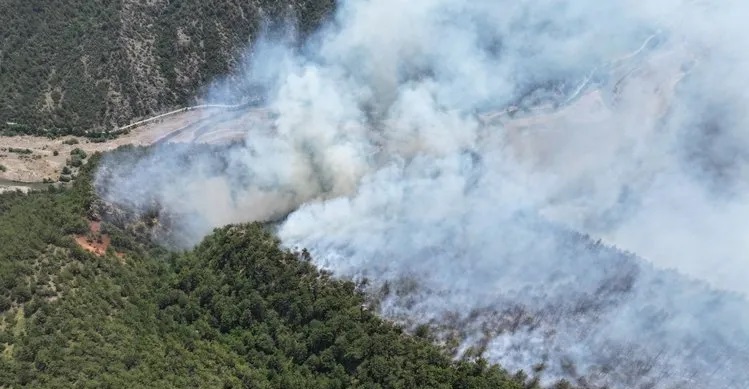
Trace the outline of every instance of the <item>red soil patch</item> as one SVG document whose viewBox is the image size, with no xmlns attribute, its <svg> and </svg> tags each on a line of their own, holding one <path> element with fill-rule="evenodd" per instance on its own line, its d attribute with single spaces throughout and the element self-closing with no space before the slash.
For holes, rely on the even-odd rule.
<svg viewBox="0 0 749 389">
<path fill-rule="evenodd" d="M 96 238 L 93 238 L 81 235 L 76 235 L 75 240 L 81 247 L 88 251 L 101 256 L 105 254 L 108 247 L 110 243 L 110 239 L 108 235 L 101 235 Z"/>
<path fill-rule="evenodd" d="M 84 249 L 99 256 L 104 256 L 111 243 L 110 235 L 101 233 L 101 221 L 89 221 L 89 227 L 90 233 L 86 235 L 75 235 L 75 241 Z M 118 258 L 123 259 L 125 255 L 122 253 L 115 253 Z"/>
</svg>

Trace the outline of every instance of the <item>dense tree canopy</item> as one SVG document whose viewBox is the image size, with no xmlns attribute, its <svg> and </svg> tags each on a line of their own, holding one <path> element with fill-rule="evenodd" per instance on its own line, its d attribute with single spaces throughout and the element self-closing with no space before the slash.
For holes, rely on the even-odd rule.
<svg viewBox="0 0 749 389">
<path fill-rule="evenodd" d="M 46 135 L 74 134 L 82 135 L 91 130 L 96 134 L 167 109 L 192 103 L 211 81 L 237 66 L 240 54 L 258 37 L 265 21 L 292 21 L 303 34 L 312 30 L 333 10 L 334 0 L 275 1 L 271 0 L 251 1 L 220 0 L 207 2 L 196 0 L 165 1 L 109 0 L 68 0 L 46 1 L 8 0 L 0 3 L 0 132 L 7 134 L 28 133 Z"/>
<path fill-rule="evenodd" d="M 232 225 L 217 230 L 194 249 L 186 252 L 169 252 L 132 232 L 141 227 L 122 228 L 105 223 L 101 229 L 111 237 L 111 245 L 101 257 L 84 250 L 72 238 L 88 232 L 87 220 L 95 197 L 91 191 L 90 170 L 99 157 L 95 154 L 71 188 L 36 192 L 26 195 L 17 192 L 0 194 L 0 331 L 0 386 L 67 387 L 126 387 L 347 388 L 526 388 L 534 386 L 523 374 L 512 375 L 483 361 L 453 361 L 426 339 L 410 335 L 363 308 L 364 299 L 353 283 L 336 279 L 312 266 L 306 253 L 293 253 L 280 247 L 277 239 L 260 224 Z"/>
</svg>

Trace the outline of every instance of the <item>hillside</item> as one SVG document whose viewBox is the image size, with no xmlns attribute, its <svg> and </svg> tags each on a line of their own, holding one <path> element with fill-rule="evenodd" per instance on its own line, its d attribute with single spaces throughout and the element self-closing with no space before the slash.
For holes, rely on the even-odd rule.
<svg viewBox="0 0 749 389">
<path fill-rule="evenodd" d="M 209 2 L 189 0 L 175 2 L 163 0 L 145 2 L 125 0 L 31 2 L 18 0 L 0 2 L 0 132 L 42 134 L 49 132 L 82 134 L 85 130 L 104 130 L 127 124 L 137 118 L 194 102 L 210 81 L 236 67 L 240 60 L 240 55 L 260 33 L 264 21 L 295 21 L 302 35 L 315 28 L 333 8 L 333 0 L 261 1 L 251 2 L 228 0 Z"/>
<path fill-rule="evenodd" d="M 259 224 L 229 226 L 215 231 L 193 250 L 181 253 L 165 251 L 142 237 L 153 221 L 143 220 L 121 229 L 111 224 L 86 221 L 97 216 L 91 209 L 96 199 L 90 187 L 90 173 L 99 156 L 95 156 L 71 189 L 0 194 L 0 323 L 0 387 L 139 387 L 352 388 L 536 388 L 523 373 L 511 375 L 480 360 L 454 362 L 426 339 L 409 335 L 363 308 L 364 299 L 353 283 L 332 279 L 329 274 L 313 268 L 306 253 L 292 253 L 279 248 L 279 242 Z M 102 248 L 95 254 L 80 245 Z"/>
</svg>

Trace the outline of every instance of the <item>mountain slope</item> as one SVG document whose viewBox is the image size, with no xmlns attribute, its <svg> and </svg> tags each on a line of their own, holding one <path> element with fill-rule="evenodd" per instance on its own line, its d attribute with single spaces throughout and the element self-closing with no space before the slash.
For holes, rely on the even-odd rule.
<svg viewBox="0 0 749 389">
<path fill-rule="evenodd" d="M 278 241 L 259 224 L 231 226 L 217 230 L 192 251 L 177 253 L 155 246 L 142 237 L 151 220 L 142 220 L 123 229 L 104 223 L 98 239 L 112 244 L 99 256 L 82 249 L 73 238 L 87 235 L 86 216 L 95 200 L 90 187 L 90 170 L 99 156 L 95 156 L 71 189 L 0 195 L 0 352 L 0 387 L 135 387 L 361 388 L 530 388 L 523 373 L 512 377 L 498 367 L 471 361 L 454 362 L 427 340 L 411 336 L 362 308 L 365 301 L 353 283 L 335 280 L 312 266 L 306 253 L 293 253 L 280 249 Z"/>
<path fill-rule="evenodd" d="M 132 0 L 100 0 L 96 1 L 70 0 L 39 3 L 17 0 L 0 2 L 0 61 L 0 129 L 8 132 L 43 133 L 42 128 L 65 133 L 109 129 L 165 109 L 190 103 L 211 80 L 237 66 L 240 53 L 259 35 L 263 21 L 297 20 L 298 29 L 304 34 L 314 29 L 334 6 L 333 0 L 265 1 L 252 2 L 224 0 L 209 3 L 192 0 L 174 2 L 162 0 L 143 2 Z"/>
</svg>

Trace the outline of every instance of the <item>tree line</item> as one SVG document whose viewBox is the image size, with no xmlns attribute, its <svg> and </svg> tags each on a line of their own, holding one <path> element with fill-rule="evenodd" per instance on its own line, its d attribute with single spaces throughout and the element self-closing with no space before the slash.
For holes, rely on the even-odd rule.
<svg viewBox="0 0 749 389">
<path fill-rule="evenodd" d="M 112 244 L 103 257 L 87 252 L 77 245 L 72 236 L 89 234 L 88 220 L 97 218 L 91 175 L 101 155 L 95 154 L 70 188 L 55 188 L 26 194 L 15 192 L 0 194 L 0 275 L 0 387 L 116 387 L 333 388 L 483 388 L 518 389 L 539 388 L 524 372 L 512 373 L 479 359 L 454 361 L 424 336 L 416 336 L 364 309 L 365 299 L 352 282 L 337 279 L 314 267 L 307 252 L 295 253 L 282 248 L 265 226 L 258 224 L 233 225 L 218 229 L 192 250 L 175 252 L 153 243 L 143 231 L 151 215 L 122 225 L 103 222 L 102 231 L 110 236 Z M 571 387 L 561 382 L 559 388 Z"/>
</svg>

